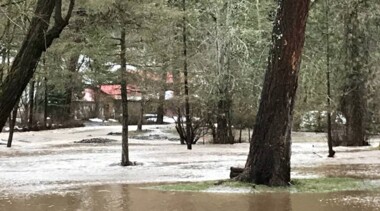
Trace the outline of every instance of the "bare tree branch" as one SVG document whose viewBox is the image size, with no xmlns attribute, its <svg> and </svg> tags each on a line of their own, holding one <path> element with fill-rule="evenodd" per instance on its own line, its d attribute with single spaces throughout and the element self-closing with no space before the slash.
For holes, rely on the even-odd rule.
<svg viewBox="0 0 380 211">
<path fill-rule="evenodd" d="M 75 2 L 75 0 L 70 0 L 69 8 L 67 13 L 64 19 L 66 23 L 67 22 L 68 22 L 72 14 L 74 8 Z"/>
<path fill-rule="evenodd" d="M 20 1 L 5 3 L 0 5 L 0 7 L 7 7 L 7 6 L 19 4 L 25 2 L 25 0 L 20 0 Z"/>
<path fill-rule="evenodd" d="M 63 24 L 64 21 L 62 17 L 62 0 L 56 0 L 55 11 L 54 18 L 56 26 L 57 25 L 59 25 Z"/>
<path fill-rule="evenodd" d="M 58 38 L 63 29 L 69 24 L 69 20 L 72 14 L 73 8 L 74 10 L 75 0 L 70 0 L 69 8 L 67 12 L 66 16 L 63 20 L 62 15 L 62 4 L 61 0 L 59 0 L 56 2 L 55 9 L 55 13 L 54 17 L 55 21 L 54 25 L 46 34 L 45 38 L 46 42 L 46 46 L 50 46 L 55 38 Z"/>
</svg>

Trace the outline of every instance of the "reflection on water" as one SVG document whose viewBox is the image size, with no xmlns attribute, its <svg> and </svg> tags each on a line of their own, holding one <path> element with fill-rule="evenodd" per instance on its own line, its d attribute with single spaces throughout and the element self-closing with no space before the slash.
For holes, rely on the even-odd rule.
<svg viewBox="0 0 380 211">
<path fill-rule="evenodd" d="M 243 210 L 257 210 L 306 211 L 318 211 L 323 210 L 327 211 L 332 210 L 336 211 L 359 210 L 367 211 L 371 210 L 380 210 L 380 192 L 353 192 L 322 194 L 301 194 L 279 193 L 251 194 L 226 194 L 183 192 L 164 192 L 146 189 L 141 189 L 137 186 L 133 185 L 124 185 L 116 184 L 110 185 L 84 187 L 76 191 L 65 194 L 54 194 L 22 196 L 11 198 L 2 198 L 0 195 L 0 210 L 19 211 L 25 211 L 30 210 L 34 211 L 51 210 L 57 211 L 66 210 L 91 210 L 95 211 L 106 210 L 118 211 L 124 210 L 128 211 L 161 210 L 180 210 L 184 211 L 203 210 L 234 210 L 238 211 Z"/>
</svg>

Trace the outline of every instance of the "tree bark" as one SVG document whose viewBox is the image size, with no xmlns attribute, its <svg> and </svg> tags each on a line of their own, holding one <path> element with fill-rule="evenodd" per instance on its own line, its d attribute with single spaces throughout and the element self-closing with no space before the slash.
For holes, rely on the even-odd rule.
<svg viewBox="0 0 380 211">
<path fill-rule="evenodd" d="M 9 119 L 10 121 L 9 120 L 10 126 L 8 127 L 10 127 L 8 140 L 7 145 L 7 146 L 9 149 L 12 145 L 14 130 L 14 126 L 15 128 L 17 116 L 18 106 L 16 106 L 13 110 L 11 115 Z"/>
<path fill-rule="evenodd" d="M 218 103 L 218 110 L 217 121 L 216 136 L 214 142 L 214 143 L 219 144 L 231 144 L 234 142 L 234 138 L 232 135 L 232 130 L 230 122 L 230 103 L 226 101 L 228 100 L 222 99 L 220 99 Z"/>
<path fill-rule="evenodd" d="M 138 131 L 142 131 L 143 130 L 143 126 L 142 128 L 144 121 L 144 115 L 145 99 L 143 91 L 141 94 L 140 110 L 140 115 L 138 124 L 137 129 Z"/>
<path fill-rule="evenodd" d="M 248 157 L 245 167 L 244 172 L 237 177 L 237 180 L 272 186 L 285 186 L 289 185 L 290 179 L 291 136 L 291 128 L 294 104 L 298 82 L 298 78 L 304 41 L 306 24 L 310 0 L 280 0 L 274 25 L 272 37 L 272 46 L 268 61 L 268 68 L 265 77 L 258 114 L 257 115 Z"/>
<path fill-rule="evenodd" d="M 48 114 L 48 92 L 47 77 L 44 77 L 44 109 L 43 124 L 44 128 L 48 128 L 49 127 L 47 122 Z"/>
<path fill-rule="evenodd" d="M 5 124 L 9 115 L 16 104 L 19 100 L 22 94 L 33 75 L 38 62 L 42 54 L 52 43 L 57 38 L 58 38 L 63 29 L 68 25 L 74 5 L 75 0 L 70 0 L 70 3 L 68 11 L 65 17 L 62 17 L 62 13 L 61 9 L 62 4 L 62 0 L 38 0 L 36 7 L 35 14 L 30 23 L 30 27 L 18 52 L 14 59 L 12 66 L 4 82 L 0 84 L 0 132 Z M 50 19 L 55 8 L 54 19 L 54 25 L 49 28 Z"/>
<path fill-rule="evenodd" d="M 164 106 L 165 100 L 166 82 L 166 74 L 167 74 L 166 72 L 162 74 L 161 78 L 161 82 L 165 84 L 162 84 L 162 88 L 159 93 L 158 105 L 157 110 L 157 118 L 156 123 L 159 124 L 164 124 Z"/>
<path fill-rule="evenodd" d="M 35 82 L 33 79 L 30 83 L 29 96 L 29 111 L 28 122 L 28 126 L 29 130 L 32 130 L 33 126 L 34 116 L 34 98 L 35 86 Z"/>
<path fill-rule="evenodd" d="M 45 76 L 43 80 L 44 93 L 43 110 L 43 128 L 48 128 L 47 122 L 48 114 L 48 80 L 46 76 Z M 44 54 L 43 59 L 43 69 L 45 74 L 47 74 L 46 58 L 46 54 Z"/>
<path fill-rule="evenodd" d="M 251 130 L 252 129 L 248 128 L 248 141 L 250 144 L 251 140 Z"/>
<path fill-rule="evenodd" d="M 120 57 L 120 61 L 121 69 L 120 67 L 121 75 L 121 89 L 122 111 L 122 158 L 121 165 L 124 166 L 128 166 L 132 164 L 129 159 L 129 153 L 128 132 L 128 109 L 127 88 L 126 76 L 127 71 L 126 52 L 126 31 L 125 26 L 122 26 L 120 43 L 121 49 Z"/>
<path fill-rule="evenodd" d="M 232 179 L 237 177 L 244 172 L 244 168 L 232 167 L 230 169 L 230 178 Z"/>
<path fill-rule="evenodd" d="M 180 136 L 180 144 L 183 145 L 186 143 L 186 137 L 184 135 L 186 132 L 183 131 L 182 122 L 182 112 L 180 108 L 178 108 L 178 115 L 176 123 L 176 129 L 178 133 Z"/>
<path fill-rule="evenodd" d="M 3 48 L 0 49 L 1 51 L 0 50 L 2 65 L 1 63 L 0 70 L 0 82 L 2 82 L 5 74 L 6 68 L 5 62 L 7 57 L 7 49 L 3 47 Z"/>
<path fill-rule="evenodd" d="M 186 14 L 184 14 L 183 21 L 183 30 L 182 34 L 183 42 L 183 54 L 184 64 L 183 62 L 184 68 L 184 84 L 185 104 L 185 109 L 186 129 L 186 139 L 187 149 L 190 150 L 192 149 L 192 141 L 193 143 L 192 136 L 192 132 L 191 130 L 192 126 L 192 122 L 190 114 L 189 90 L 188 79 L 188 71 L 187 50 L 187 21 Z M 182 3 L 183 11 L 186 12 L 186 0 L 183 0 Z"/>
<path fill-rule="evenodd" d="M 242 132 L 243 128 L 241 127 L 239 130 L 239 143 L 242 143 Z"/>
<path fill-rule="evenodd" d="M 330 0 L 325 0 L 325 12 L 326 18 L 325 16 L 326 28 L 326 76 L 327 84 L 326 82 L 327 88 L 327 132 L 328 138 L 327 136 L 328 142 L 328 157 L 334 157 L 335 153 L 333 149 L 332 127 L 331 116 L 331 95 L 330 74 L 330 41 L 329 36 L 330 38 L 329 29 L 329 6 L 328 1 Z"/>
</svg>

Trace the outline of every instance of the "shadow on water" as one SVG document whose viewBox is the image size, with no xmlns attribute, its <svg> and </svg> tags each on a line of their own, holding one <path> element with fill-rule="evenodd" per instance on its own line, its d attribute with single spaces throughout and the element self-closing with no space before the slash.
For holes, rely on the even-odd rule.
<svg viewBox="0 0 380 211">
<path fill-rule="evenodd" d="M 24 196 L 13 196 L 9 198 L 0 197 L 0 210 L 22 211 L 29 210 L 37 211 L 48 210 L 60 211 L 67 210 L 91 210 L 95 211 L 106 210 L 119 211 L 123 210 L 127 211 L 162 210 L 180 210 L 184 211 L 201 210 L 219 211 L 222 210 L 258 210 L 305 211 L 318 211 L 323 210 L 327 211 L 332 210 L 336 211 L 359 210 L 367 211 L 372 210 L 380 210 L 380 192 L 347 192 L 323 194 L 301 194 L 281 193 L 247 194 L 207 193 L 185 192 L 163 192 L 155 190 L 145 189 L 141 189 L 136 185 L 126 185 L 116 184 L 114 185 L 92 186 L 84 187 L 75 191 L 61 194 L 40 194 Z"/>
</svg>

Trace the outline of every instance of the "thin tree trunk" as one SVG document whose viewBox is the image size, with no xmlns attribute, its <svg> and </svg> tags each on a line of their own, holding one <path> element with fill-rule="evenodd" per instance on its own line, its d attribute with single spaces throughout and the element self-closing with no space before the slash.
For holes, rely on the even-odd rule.
<svg viewBox="0 0 380 211">
<path fill-rule="evenodd" d="M 121 75 L 121 89 L 122 111 L 122 158 L 121 165 L 123 166 L 127 166 L 131 165 L 131 163 L 129 159 L 129 153 L 128 132 L 128 110 L 127 89 L 127 81 L 126 83 L 127 70 L 126 65 L 127 67 L 126 56 L 126 31 L 125 26 L 122 26 L 120 43 L 121 49 L 120 57 L 120 61 L 121 69 L 120 67 Z"/>
<path fill-rule="evenodd" d="M 177 129 L 180 136 L 180 144 L 183 145 L 186 143 L 186 139 L 184 138 L 187 138 L 183 136 L 184 132 L 181 130 L 183 129 L 182 124 L 182 113 L 180 108 L 178 108 L 178 113 L 177 122 L 176 122 L 177 124 L 176 129 Z"/>
<path fill-rule="evenodd" d="M 100 95 L 100 87 L 96 87 L 95 85 L 94 92 L 94 100 L 95 104 L 94 111 L 93 115 L 94 114 L 93 118 L 100 118 L 100 107 L 99 103 L 100 104 L 98 96 Z"/>
<path fill-rule="evenodd" d="M 46 76 L 43 79 L 44 94 L 43 113 L 43 127 L 44 129 L 48 128 L 47 122 L 48 112 L 48 80 Z M 47 74 L 46 57 L 46 52 L 43 57 L 43 65 L 44 73 Z"/>
<path fill-rule="evenodd" d="M 326 18 L 325 20 L 326 24 L 326 70 L 327 90 L 327 123 L 328 129 L 327 127 L 328 141 L 328 153 L 329 151 L 328 157 L 334 157 L 335 153 L 333 149 L 332 131 L 331 112 L 331 96 L 330 75 L 330 41 L 329 36 L 330 38 L 329 31 L 329 3 L 328 5 L 329 0 L 325 0 L 325 4 Z"/>
<path fill-rule="evenodd" d="M 243 131 L 242 127 L 238 130 L 240 130 L 239 133 L 239 143 L 242 143 L 242 129 Z"/>
<path fill-rule="evenodd" d="M 142 125 L 143 127 L 144 117 L 144 112 L 145 102 L 145 98 L 143 93 L 141 93 L 142 96 L 140 104 L 140 115 L 137 129 L 138 131 L 142 131 L 143 130 Z"/>
<path fill-rule="evenodd" d="M 44 128 L 48 128 L 49 127 L 47 123 L 48 111 L 48 87 L 47 83 L 48 83 L 47 77 L 44 77 L 44 111 L 43 122 Z"/>
<path fill-rule="evenodd" d="M 229 144 L 234 144 L 235 140 L 235 139 L 232 129 L 232 114 L 231 107 L 230 107 L 228 112 L 227 117 L 228 130 Z"/>
<path fill-rule="evenodd" d="M 60 0 L 53 1 L 49 0 L 38 0 L 36 4 L 36 9 L 26 36 L 17 54 L 14 59 L 11 69 L 3 83 L 0 84 L 0 132 L 5 124 L 10 113 L 15 106 L 33 75 L 38 62 L 42 54 L 52 43 L 57 38 L 58 38 L 63 29 L 67 26 L 73 10 L 75 0 L 70 0 L 69 8 L 66 16 L 62 18 L 62 1 Z M 55 9 L 54 20 L 54 26 L 49 27 L 50 20 L 54 9 Z"/>
<path fill-rule="evenodd" d="M 157 118 L 156 123 L 159 124 L 164 124 L 164 105 L 165 101 L 166 81 L 166 73 L 167 72 L 163 73 L 161 78 L 161 82 L 165 84 L 162 84 L 162 89 L 160 90 L 158 102 L 159 103 L 157 109 Z"/>
<path fill-rule="evenodd" d="M 290 182 L 291 131 L 292 120 L 294 104 L 298 82 L 298 78 L 304 41 L 306 24 L 310 0 L 298 1 L 300 0 L 280 0 L 277 10 L 277 14 L 273 29 L 271 50 L 268 61 L 268 68 L 265 77 L 258 114 L 257 115 L 248 157 L 243 173 L 236 178 L 241 181 L 252 182 L 272 186 L 287 186 Z"/>
<path fill-rule="evenodd" d="M 40 77 L 36 77 L 34 84 L 35 88 L 34 102 L 33 115 L 33 121 L 35 126 L 38 126 L 38 116 L 36 116 L 36 114 L 38 115 L 40 110 L 41 110 L 39 106 L 40 106 L 40 102 L 39 101 L 41 89 L 41 84 Z"/>
<path fill-rule="evenodd" d="M 34 118 L 33 120 L 34 114 L 34 98 L 35 86 L 35 82 L 33 79 L 30 83 L 29 94 L 29 111 L 28 122 L 28 126 L 29 130 L 32 130 L 33 126 L 33 124 Z"/>
<path fill-rule="evenodd" d="M 7 50 L 6 48 L 2 48 L 0 52 L 1 54 L 1 59 L 2 63 L 0 67 L 0 82 L 2 82 L 5 74 L 6 68 L 5 62 L 6 60 Z"/>
<path fill-rule="evenodd" d="M 12 145 L 14 130 L 16 124 L 17 114 L 18 106 L 16 106 L 13 110 L 11 115 L 9 119 L 10 127 L 8 140 L 7 145 L 7 146 L 9 149 Z"/>
<path fill-rule="evenodd" d="M 184 14 L 183 21 L 183 57 L 184 61 L 183 65 L 184 69 L 184 79 L 185 109 L 186 129 L 186 137 L 187 149 L 190 150 L 192 149 L 192 144 L 193 140 L 192 133 L 191 129 L 192 125 L 190 114 L 189 90 L 188 79 L 188 71 L 187 50 L 187 21 L 186 14 Z M 186 12 L 186 0 L 182 0 L 183 11 Z"/>
<path fill-rule="evenodd" d="M 76 73 L 78 69 L 77 66 L 78 66 L 78 62 L 80 55 L 76 53 L 70 56 L 68 63 L 68 72 L 69 70 L 68 84 L 66 84 L 65 97 L 65 114 L 64 119 L 67 120 L 72 118 L 72 111 L 71 107 L 72 105 L 72 101 L 74 89 L 73 85 L 75 82 L 74 78 Z"/>
<path fill-rule="evenodd" d="M 248 129 L 248 141 L 250 144 L 251 140 L 251 131 L 249 127 Z"/>
</svg>

